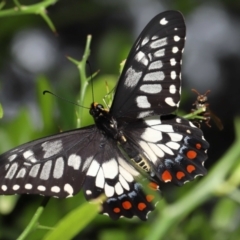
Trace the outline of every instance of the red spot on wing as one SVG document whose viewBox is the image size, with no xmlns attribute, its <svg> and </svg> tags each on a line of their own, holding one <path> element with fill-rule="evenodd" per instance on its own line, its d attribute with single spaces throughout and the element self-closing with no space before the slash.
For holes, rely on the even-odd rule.
<svg viewBox="0 0 240 240">
<path fill-rule="evenodd" d="M 158 190 L 159 189 L 159 185 L 154 182 L 150 182 L 148 185 L 150 189 L 154 190 Z"/>
<path fill-rule="evenodd" d="M 195 166 L 191 165 L 189 165 L 187 166 L 187 170 L 190 174 L 191 173 L 196 169 Z"/>
<path fill-rule="evenodd" d="M 146 208 L 146 204 L 144 203 L 140 203 L 138 204 L 138 208 L 141 212 L 142 211 Z"/>
<path fill-rule="evenodd" d="M 162 175 L 162 179 L 164 182 L 168 182 L 172 180 L 172 176 L 171 173 L 167 170 L 165 170 Z"/>
<path fill-rule="evenodd" d="M 122 204 L 123 208 L 127 210 L 131 208 L 132 206 L 131 202 L 127 201 L 124 201 Z"/>
<path fill-rule="evenodd" d="M 192 150 L 189 150 L 187 153 L 187 157 L 192 160 L 192 159 L 196 158 L 197 154 L 196 151 Z"/>
<path fill-rule="evenodd" d="M 185 178 L 185 176 L 184 172 L 178 171 L 176 174 L 177 179 L 179 179 L 179 180 L 183 178 L 184 176 Z"/>
<path fill-rule="evenodd" d="M 197 149 L 201 149 L 202 147 L 203 146 L 199 143 L 197 143 L 196 146 Z"/>
<path fill-rule="evenodd" d="M 155 198 L 154 195 L 146 195 L 146 199 L 149 203 L 150 202 Z"/>
<path fill-rule="evenodd" d="M 119 213 L 120 212 L 120 208 L 117 207 L 112 210 L 116 213 Z"/>
</svg>

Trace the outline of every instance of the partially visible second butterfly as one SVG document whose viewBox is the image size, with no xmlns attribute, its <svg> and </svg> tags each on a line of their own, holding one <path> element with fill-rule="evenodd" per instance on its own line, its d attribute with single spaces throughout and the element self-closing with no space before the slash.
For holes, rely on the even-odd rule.
<svg viewBox="0 0 240 240">
<path fill-rule="evenodd" d="M 200 94 L 196 89 L 192 89 L 193 92 L 197 94 L 197 98 L 195 102 L 193 103 L 194 109 L 192 109 L 192 113 L 193 112 L 197 110 L 202 109 L 203 112 L 197 116 L 200 116 L 204 119 L 198 119 L 197 123 L 195 118 L 194 122 L 196 122 L 199 126 L 199 127 L 201 126 L 200 123 L 205 122 L 205 124 L 209 127 L 211 127 L 210 122 L 211 118 L 213 120 L 216 125 L 219 129 L 219 130 L 223 130 L 223 125 L 220 119 L 211 111 L 209 106 L 208 97 L 207 97 L 210 92 L 210 90 L 207 90 L 204 94 Z"/>
<path fill-rule="evenodd" d="M 181 64 L 186 32 L 184 20 L 180 12 L 174 11 L 167 11 L 155 16 L 144 29 L 133 46 L 119 80 L 110 110 L 95 102 L 91 104 L 90 113 L 95 121 L 95 125 L 58 134 L 27 143 L 5 153 L 0 156 L 0 194 L 38 194 L 62 198 L 71 197 L 83 189 L 86 199 L 91 200 L 105 193 L 107 199 L 102 205 L 102 213 L 108 215 L 113 219 L 117 219 L 122 216 L 130 218 L 136 216 L 143 220 L 147 219 L 148 213 L 154 209 L 155 198 L 151 191 L 157 191 L 161 182 L 172 182 L 177 185 L 181 185 L 207 172 L 203 165 L 207 157 L 206 152 L 209 146 L 204 138 L 201 130 L 197 128 L 189 121 L 183 118 L 172 114 L 179 106 L 181 90 Z M 144 193 L 140 179 L 148 179 L 150 192 Z"/>
</svg>

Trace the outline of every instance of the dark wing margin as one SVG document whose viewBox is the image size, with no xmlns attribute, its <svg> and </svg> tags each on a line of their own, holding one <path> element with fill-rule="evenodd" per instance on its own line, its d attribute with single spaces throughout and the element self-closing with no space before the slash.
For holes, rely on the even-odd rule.
<svg viewBox="0 0 240 240">
<path fill-rule="evenodd" d="M 148 159 L 152 169 L 152 173 L 162 182 L 172 182 L 175 184 L 180 186 L 189 181 L 193 180 L 198 176 L 205 175 L 207 172 L 204 166 L 204 163 L 207 158 L 207 150 L 209 146 L 208 142 L 204 139 L 202 131 L 189 121 L 178 116 L 172 115 L 158 117 L 160 116 L 149 117 L 133 124 L 130 124 L 124 131 L 124 133 L 129 142 L 136 146 L 140 152 Z"/>
<path fill-rule="evenodd" d="M 119 80 L 110 113 L 116 118 L 120 119 L 122 118 L 128 121 L 135 121 L 136 118 L 141 118 L 153 115 L 158 115 L 169 114 L 176 110 L 179 104 L 181 88 L 180 84 L 181 76 L 182 52 L 184 47 L 186 31 L 185 23 L 182 14 L 176 11 L 168 11 L 159 14 L 150 21 L 139 36 L 130 52 Z"/>
</svg>

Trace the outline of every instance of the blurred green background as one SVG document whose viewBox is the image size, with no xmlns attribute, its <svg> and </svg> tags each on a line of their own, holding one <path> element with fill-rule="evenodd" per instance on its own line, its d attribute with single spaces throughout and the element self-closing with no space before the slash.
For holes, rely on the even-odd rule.
<svg viewBox="0 0 240 240">
<path fill-rule="evenodd" d="M 6 10 L 16 7 L 14 1 L 8 0 L 0 12 L 0 100 L 5 114 L 0 122 L 0 149 L 1 153 L 25 142 L 59 132 L 75 128 L 79 117 L 85 126 L 92 122 L 87 110 L 82 111 L 83 115 L 78 117 L 79 108 L 49 95 L 42 95 L 43 90 L 50 90 L 66 99 L 77 102 L 79 98 L 80 81 L 77 67 L 65 57 L 68 56 L 80 60 L 83 54 L 87 35 L 92 34 L 90 62 L 91 69 L 86 68 L 88 74 L 101 70 L 93 81 L 95 100 L 100 101 L 107 94 L 106 81 L 111 91 L 115 85 L 119 75 L 120 64 L 126 57 L 135 39 L 148 22 L 157 14 L 166 10 L 180 10 L 185 17 L 187 28 L 187 38 L 183 66 L 183 92 L 180 110 L 189 114 L 196 97 L 189 89 L 195 88 L 202 93 L 211 88 L 209 99 L 211 109 L 222 119 L 224 130 L 220 132 L 213 124 L 212 129 L 203 125 L 204 137 L 210 142 L 209 157 L 206 166 L 209 172 L 204 178 L 200 178 L 179 188 L 170 184 L 162 184 L 163 197 L 160 201 L 155 211 L 150 214 L 147 223 L 136 219 L 121 219 L 114 222 L 107 217 L 99 215 L 72 239 L 120 240 L 129 239 L 166 239 L 170 240 L 199 239 L 234 240 L 240 238 L 240 194 L 239 190 L 240 174 L 240 122 L 237 117 L 239 113 L 240 91 L 240 1 L 234 0 L 230 1 L 146 0 L 115 1 L 107 0 L 60 0 L 47 8 L 47 13 L 58 33 L 53 33 L 47 24 L 39 14 L 12 14 Z M 0 197 L 0 239 L 9 240 L 16 239 L 26 227 L 42 200 L 42 196 L 32 196 L 16 196 Z M 72 199 L 51 199 L 40 219 L 40 225 L 53 227 L 70 212 L 86 202 L 81 192 Z M 41 239 L 48 233 L 48 229 L 37 229 L 24 239 Z M 84 106 L 89 106 L 92 101 L 92 96 L 90 90 L 84 101 Z M 42 1 L 22 0 L 20 4 L 29 6 Z M 87 216 L 83 215 L 78 218 L 84 222 Z M 66 239 L 63 231 L 61 239 Z"/>
</svg>

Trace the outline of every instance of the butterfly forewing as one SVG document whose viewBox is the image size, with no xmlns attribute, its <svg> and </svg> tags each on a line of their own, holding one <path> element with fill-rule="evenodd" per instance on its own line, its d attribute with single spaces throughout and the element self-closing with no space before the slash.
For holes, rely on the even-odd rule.
<svg viewBox="0 0 240 240">
<path fill-rule="evenodd" d="M 85 179 L 85 176 L 93 157 L 93 151 L 96 155 L 99 151 L 98 146 L 100 138 L 100 134 L 95 125 L 81 129 L 55 135 L 45 138 L 30 142 L 12 150 L 0 156 L 0 194 L 17 194 L 26 193 L 41 194 L 46 196 L 69 197 L 79 192 Z"/>
<path fill-rule="evenodd" d="M 119 80 L 112 106 L 111 113 L 117 118 L 127 118 L 127 121 L 134 121 L 138 118 L 141 118 L 152 115 L 168 114 L 173 112 L 178 106 L 180 99 L 180 93 L 181 89 L 180 85 L 181 71 L 182 53 L 184 46 L 186 32 L 184 20 L 180 12 L 168 11 L 158 15 L 152 19 L 142 32 L 136 41 L 126 61 L 123 71 Z"/>
</svg>

